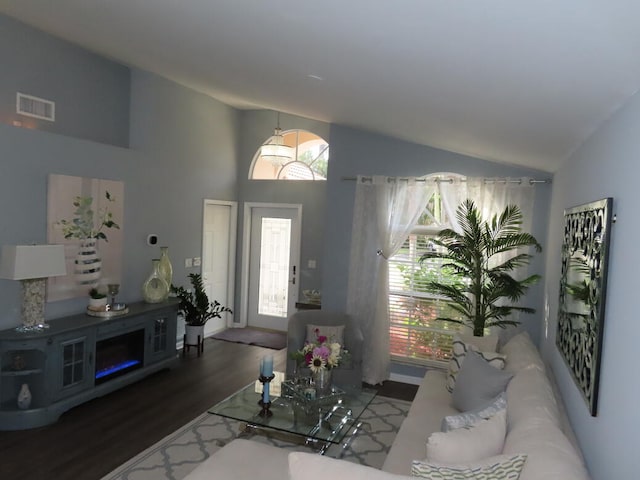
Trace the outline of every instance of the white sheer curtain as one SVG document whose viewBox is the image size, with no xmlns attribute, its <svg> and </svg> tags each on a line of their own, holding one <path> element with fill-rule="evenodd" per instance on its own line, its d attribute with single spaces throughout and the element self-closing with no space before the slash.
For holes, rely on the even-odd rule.
<svg viewBox="0 0 640 480">
<path fill-rule="evenodd" d="M 357 182 L 351 245 L 347 305 L 347 312 L 360 324 L 364 334 L 363 363 L 363 380 L 370 384 L 377 384 L 388 379 L 390 361 L 389 346 L 388 264 L 386 259 L 397 253 L 425 208 L 436 187 L 435 182 L 430 182 L 375 176 L 373 177 L 358 177 Z"/>
</svg>

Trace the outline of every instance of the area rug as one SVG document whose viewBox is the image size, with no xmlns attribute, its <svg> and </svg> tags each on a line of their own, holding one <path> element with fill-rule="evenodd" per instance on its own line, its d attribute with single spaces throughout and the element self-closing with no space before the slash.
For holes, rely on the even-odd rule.
<svg viewBox="0 0 640 480">
<path fill-rule="evenodd" d="M 285 348 L 287 343 L 287 338 L 285 333 L 273 332 L 250 328 L 230 328 L 212 336 L 212 338 L 220 340 L 257 346 L 279 350 Z"/>
<path fill-rule="evenodd" d="M 106 476 L 101 480 L 180 480 L 216 451 L 238 436 L 241 423 L 210 414 L 206 412 L 130 460 Z M 332 446 L 325 455 L 377 468 L 381 467 L 392 443 L 410 407 L 410 402 L 402 401 L 379 396 L 375 398 L 367 409 L 362 413 L 361 420 L 367 424 L 345 450 L 339 445 Z M 274 438 L 261 435 L 252 435 L 252 440 L 270 444 L 293 451 L 313 451 L 307 447 L 291 444 Z"/>
</svg>

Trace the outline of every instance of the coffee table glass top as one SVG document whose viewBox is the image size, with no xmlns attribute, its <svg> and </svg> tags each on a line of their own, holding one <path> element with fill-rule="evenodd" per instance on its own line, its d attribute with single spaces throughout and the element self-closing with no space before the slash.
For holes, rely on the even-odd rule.
<svg viewBox="0 0 640 480">
<path fill-rule="evenodd" d="M 258 403 L 261 398 L 260 394 L 255 392 L 255 384 L 252 383 L 211 408 L 207 412 L 243 422 L 251 426 L 285 432 L 310 439 L 334 443 L 341 443 L 347 434 L 358 425 L 359 418 L 376 395 L 376 390 L 364 388 L 360 390 L 352 389 L 344 389 L 340 395 L 332 395 L 331 399 L 325 399 L 308 404 L 301 399 L 287 393 L 287 388 L 282 388 L 283 396 L 271 398 L 271 416 L 263 417 L 259 415 L 261 408 Z"/>
</svg>

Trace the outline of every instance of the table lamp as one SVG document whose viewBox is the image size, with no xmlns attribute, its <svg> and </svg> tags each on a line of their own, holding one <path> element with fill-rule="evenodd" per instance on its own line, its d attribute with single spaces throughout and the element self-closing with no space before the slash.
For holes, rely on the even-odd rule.
<svg viewBox="0 0 640 480">
<path fill-rule="evenodd" d="M 46 278 L 66 275 L 66 265 L 64 245 L 7 245 L 2 247 L 0 266 L 0 278 L 20 280 L 22 284 L 22 319 L 23 325 L 15 329 L 22 332 L 35 331 L 47 328 L 44 318 L 44 309 Z"/>
</svg>

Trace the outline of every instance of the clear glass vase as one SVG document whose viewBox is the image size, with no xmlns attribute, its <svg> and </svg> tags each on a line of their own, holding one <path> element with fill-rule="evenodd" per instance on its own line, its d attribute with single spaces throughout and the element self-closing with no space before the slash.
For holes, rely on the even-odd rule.
<svg viewBox="0 0 640 480">
<path fill-rule="evenodd" d="M 169 286 L 160 273 L 159 268 L 160 259 L 153 259 L 152 264 L 153 268 L 151 273 L 143 285 L 143 298 L 148 303 L 157 303 L 167 300 L 169 293 Z"/>
<path fill-rule="evenodd" d="M 328 369 L 321 369 L 313 374 L 314 385 L 316 391 L 317 397 L 325 396 L 331 393 L 332 377 L 332 370 Z"/>
<path fill-rule="evenodd" d="M 160 247 L 161 254 L 159 264 L 159 271 L 161 275 L 164 279 L 168 286 L 171 287 L 172 281 L 172 276 L 173 270 L 171 262 L 168 253 L 168 248 L 169 247 L 165 246 Z"/>
</svg>

